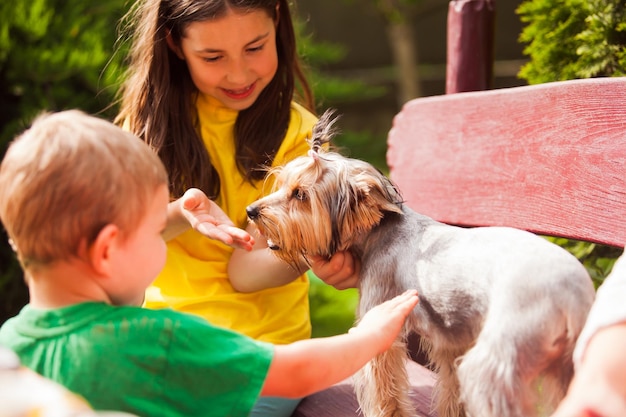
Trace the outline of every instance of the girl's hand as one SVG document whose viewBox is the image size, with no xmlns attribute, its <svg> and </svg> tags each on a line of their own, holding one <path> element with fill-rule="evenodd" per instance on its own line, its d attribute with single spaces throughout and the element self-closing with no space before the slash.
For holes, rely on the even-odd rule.
<svg viewBox="0 0 626 417">
<path fill-rule="evenodd" d="M 330 260 L 327 260 L 322 257 L 316 256 L 311 257 L 311 268 L 314 274 L 327 284 L 333 286 L 339 290 L 350 288 L 356 288 L 359 280 L 360 264 L 349 252 L 339 252 L 332 256 Z"/>
<path fill-rule="evenodd" d="M 191 227 L 205 236 L 222 242 L 230 246 L 242 249 L 248 251 L 252 250 L 254 239 L 248 232 L 239 228 L 235 227 L 233 223 L 217 204 L 209 199 L 201 190 L 195 188 L 191 188 L 179 199 L 180 211 Z"/>
</svg>

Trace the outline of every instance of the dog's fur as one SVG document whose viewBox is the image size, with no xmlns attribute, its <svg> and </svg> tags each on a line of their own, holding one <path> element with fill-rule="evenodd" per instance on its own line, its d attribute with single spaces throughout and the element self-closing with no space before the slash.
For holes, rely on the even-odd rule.
<svg viewBox="0 0 626 417">
<path fill-rule="evenodd" d="M 355 383 L 360 406 L 366 417 L 415 416 L 408 396 L 408 380 L 405 369 L 407 333 L 414 331 L 419 334 L 438 377 L 435 405 L 440 417 L 531 417 L 552 410 L 565 393 L 573 373 L 572 350 L 593 301 L 595 292 L 589 276 L 579 261 L 563 249 L 529 232 L 503 227 L 462 228 L 437 222 L 406 207 L 394 184 L 370 164 L 322 149 L 334 133 L 332 115 L 326 112 L 314 129 L 309 156 L 298 158 L 272 171 L 276 177 L 275 192 L 249 206 L 246 212 L 278 256 L 298 269 L 312 255 L 331 256 L 338 251 L 349 251 L 361 261 L 359 317 L 374 306 L 410 288 L 418 289 L 420 301 L 407 320 L 402 336 L 391 349 L 375 358 L 356 376 Z"/>
</svg>

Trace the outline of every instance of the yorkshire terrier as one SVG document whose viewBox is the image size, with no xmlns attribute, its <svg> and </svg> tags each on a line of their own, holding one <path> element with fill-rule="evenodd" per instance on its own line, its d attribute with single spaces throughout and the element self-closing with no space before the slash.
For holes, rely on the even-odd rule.
<svg viewBox="0 0 626 417">
<path fill-rule="evenodd" d="M 269 172 L 276 177 L 274 192 L 247 207 L 247 214 L 277 256 L 299 270 L 309 264 L 310 255 L 329 257 L 339 251 L 350 251 L 361 263 L 358 316 L 362 316 L 374 306 L 411 288 L 418 289 L 420 301 L 407 320 L 402 334 L 391 349 L 372 360 L 355 377 L 355 389 L 361 410 L 366 417 L 406 417 L 415 415 L 408 396 L 409 384 L 405 368 L 407 356 L 406 337 L 411 331 L 419 334 L 431 365 L 438 375 L 434 404 L 438 417 L 531 417 L 550 412 L 564 395 L 573 374 L 572 351 L 595 296 L 593 284 L 586 270 L 576 258 L 564 249 L 531 232 L 505 227 L 463 228 L 438 222 L 407 207 L 395 185 L 371 164 L 323 149 L 336 132 L 333 126 L 336 120 L 328 110 L 313 129 L 310 153 Z"/>
</svg>

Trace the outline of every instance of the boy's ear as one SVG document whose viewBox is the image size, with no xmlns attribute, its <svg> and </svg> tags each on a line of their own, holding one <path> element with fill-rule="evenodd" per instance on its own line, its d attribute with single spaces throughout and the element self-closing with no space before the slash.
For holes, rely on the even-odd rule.
<svg viewBox="0 0 626 417">
<path fill-rule="evenodd" d="M 111 276 L 113 271 L 111 261 L 116 239 L 119 237 L 120 232 L 118 227 L 113 224 L 108 224 L 101 229 L 94 241 L 88 249 L 88 254 L 89 260 L 92 266 L 100 275 Z"/>
<path fill-rule="evenodd" d="M 174 41 L 171 35 L 171 31 L 167 29 L 166 37 L 166 41 L 168 46 L 181 60 L 185 59 L 180 48 Z"/>
</svg>

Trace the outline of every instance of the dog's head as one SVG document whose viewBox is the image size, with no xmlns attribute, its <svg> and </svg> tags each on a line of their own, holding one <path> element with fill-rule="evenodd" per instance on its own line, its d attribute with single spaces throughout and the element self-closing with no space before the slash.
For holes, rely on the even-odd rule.
<svg viewBox="0 0 626 417">
<path fill-rule="evenodd" d="M 272 169 L 269 173 L 276 179 L 272 193 L 247 207 L 248 217 L 257 227 L 277 256 L 300 270 L 303 262 L 310 264 L 307 256 L 316 255 L 328 258 L 336 252 L 349 249 L 367 235 L 381 220 L 386 212 L 401 213 L 401 197 L 391 181 L 370 164 L 363 161 L 344 157 L 338 153 L 324 150 L 322 145 L 329 142 L 334 134 L 332 112 L 326 111 L 313 130 L 313 136 L 310 141 L 311 147 L 308 156 L 299 157 L 283 166 Z"/>
</svg>

